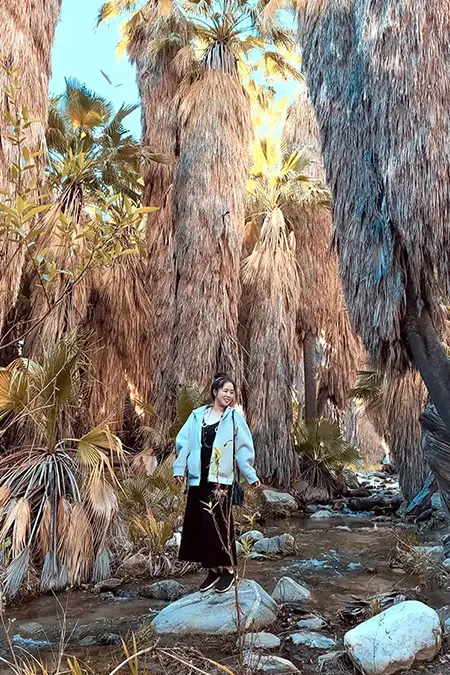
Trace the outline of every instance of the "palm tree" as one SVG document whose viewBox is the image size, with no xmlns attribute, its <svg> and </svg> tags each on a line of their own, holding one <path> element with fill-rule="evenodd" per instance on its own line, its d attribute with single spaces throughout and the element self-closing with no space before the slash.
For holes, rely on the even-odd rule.
<svg viewBox="0 0 450 675">
<path fill-rule="evenodd" d="M 90 425 L 105 419 L 120 427 L 130 380 L 139 390 L 145 389 L 149 376 L 145 355 L 146 324 L 150 316 L 150 304 L 145 285 L 145 271 L 139 253 L 139 228 L 144 215 L 139 216 L 140 206 L 142 195 L 142 182 L 140 177 L 141 147 L 126 129 L 123 123 L 127 116 L 136 109 L 135 105 L 124 105 L 115 113 L 111 104 L 76 81 L 67 81 L 64 94 L 51 101 L 47 134 L 50 161 L 48 175 L 55 202 L 40 224 L 43 233 L 37 238 L 37 246 L 47 251 L 46 256 L 58 271 L 47 286 L 39 268 L 32 266 L 29 272 L 30 300 L 30 322 L 37 325 L 25 338 L 24 353 L 39 359 L 48 347 L 78 326 L 84 326 L 91 334 L 96 348 L 89 361 L 92 383 L 96 383 L 91 393 Z M 96 265 L 92 263 L 92 250 L 108 237 L 118 253 L 114 265 L 106 256 Z M 64 238 L 64 223 L 73 227 L 78 245 L 73 249 Z M 74 284 L 74 275 L 67 273 L 75 267 L 81 268 Z M 125 250 L 131 253 L 133 244 L 138 246 L 135 254 L 120 257 Z M 137 221 L 131 216 L 138 213 Z"/>
<path fill-rule="evenodd" d="M 36 250 L 46 250 L 46 260 L 64 272 L 54 275 L 51 285 L 46 286 L 41 270 L 35 264 L 29 263 L 27 284 L 30 288 L 29 301 L 30 311 L 29 322 L 37 324 L 35 330 L 31 330 L 25 339 L 25 353 L 40 358 L 44 349 L 86 320 L 91 279 L 85 274 L 75 286 L 72 277 L 66 273 L 73 268 L 76 257 L 82 257 L 85 240 L 91 233 L 84 231 L 87 220 L 86 211 L 96 209 L 105 212 L 105 204 L 112 195 L 122 194 L 138 204 L 142 190 L 139 176 L 140 158 L 140 147 L 123 126 L 123 121 L 137 106 L 123 106 L 114 114 L 111 104 L 75 80 L 67 80 L 65 93 L 50 101 L 46 139 L 49 152 L 48 182 L 52 190 L 53 207 L 43 215 L 37 229 L 42 231 L 36 238 Z M 79 245 L 74 250 L 64 238 L 64 222 L 74 223 Z M 60 297 L 65 297 L 65 302 L 57 302 Z"/>
<path fill-rule="evenodd" d="M 389 446 L 391 461 L 399 476 L 399 482 L 404 498 L 411 501 L 422 488 L 429 470 L 423 456 L 421 427 L 418 419 L 425 406 L 427 397 L 425 385 L 417 373 L 410 372 L 399 378 L 389 379 L 372 370 L 360 372 L 355 386 L 351 391 L 351 395 L 364 405 L 365 411 L 379 435 L 385 438 Z"/>
<path fill-rule="evenodd" d="M 228 2 L 195 2 L 173 3 L 169 11 L 159 3 L 149 3 L 134 14 L 131 25 L 130 53 L 138 65 L 138 78 L 143 100 L 145 141 L 166 152 L 178 150 L 179 156 L 171 189 L 171 175 L 167 171 L 162 181 L 147 177 L 148 192 L 160 186 L 164 207 L 156 226 L 149 234 L 149 287 L 155 288 L 165 305 L 156 306 L 150 332 L 155 338 L 150 362 L 153 375 L 152 404 L 162 416 L 173 409 L 177 388 L 186 384 L 203 386 L 217 367 L 229 370 L 240 380 L 241 363 L 237 343 L 237 304 L 239 296 L 239 267 L 242 244 L 246 180 L 248 168 L 247 154 L 251 130 L 249 103 L 239 77 L 240 68 L 248 74 L 247 53 L 252 49 L 260 50 L 267 61 L 280 69 L 285 61 L 275 43 L 289 44 L 290 35 L 274 24 L 264 37 L 255 9 L 242 0 Z M 204 132 L 209 149 L 198 157 L 198 148 L 204 145 Z M 162 139 L 154 124 L 155 118 L 162 124 Z M 117 1 L 114 5 L 118 8 L 137 4 Z M 176 105 L 171 105 L 176 91 Z M 215 321 L 207 319 L 213 312 Z"/>
<path fill-rule="evenodd" d="M 445 96 L 449 82 L 447 67 L 447 40 L 450 18 L 448 3 L 418 3 L 408 0 L 399 7 L 382 3 L 366 5 L 358 0 L 353 0 L 342 7 L 341 3 L 304 2 L 299 13 L 304 68 L 323 143 L 323 157 L 332 194 L 335 237 L 344 292 L 354 327 L 359 332 L 377 370 L 395 377 L 404 373 L 413 365 L 419 370 L 430 395 L 446 426 L 450 429 L 450 364 L 438 338 L 445 318 L 439 301 L 449 295 L 449 202 L 446 171 L 449 150 L 443 141 L 450 116 Z M 420 181 L 416 180 L 417 167 L 424 167 Z M 430 110 L 436 123 L 430 126 Z"/>
<path fill-rule="evenodd" d="M 7 597 L 14 597 L 24 581 L 31 560 L 41 568 L 41 590 L 58 589 L 109 576 L 109 553 L 106 543 L 109 528 L 118 510 L 113 469 L 114 456 L 122 456 L 121 444 L 104 423 L 78 439 L 70 436 L 70 420 L 78 413 L 82 392 L 82 373 L 86 366 L 86 346 L 83 340 L 72 334 L 54 345 L 45 355 L 41 363 L 21 358 L 0 369 L 0 418 L 5 425 L 17 428 L 17 443 L 0 461 L 0 534 L 3 544 L 11 537 L 11 544 L 3 549 L 5 567 L 3 585 Z"/>
<path fill-rule="evenodd" d="M 347 389 L 353 384 L 361 354 L 360 345 L 351 328 L 347 311 L 343 299 L 336 257 L 330 250 L 332 226 L 328 194 L 323 188 L 326 181 L 318 144 L 318 132 L 315 120 L 304 90 L 301 90 L 293 105 L 289 108 L 283 132 L 283 137 L 287 148 L 292 152 L 301 150 L 308 159 L 308 173 L 315 182 L 310 192 L 311 198 L 303 204 L 301 209 L 292 201 L 286 205 L 285 211 L 295 233 L 298 267 L 302 270 L 300 288 L 297 325 L 303 348 L 303 357 L 305 377 L 305 420 L 310 421 L 323 413 L 328 399 L 340 409 L 345 406 Z M 319 388 L 317 384 L 318 373 L 316 347 L 318 337 L 323 335 L 325 342 L 325 364 L 320 370 Z"/>
<path fill-rule="evenodd" d="M 33 160 L 34 167 L 27 173 L 27 186 L 36 178 L 37 186 L 41 186 L 44 178 L 45 144 L 44 130 L 47 118 L 48 96 L 48 86 L 51 68 L 51 54 L 55 30 L 61 8 L 61 0 L 39 1 L 25 0 L 16 6 L 7 0 L 1 0 L 0 5 L 0 18 L 2 25 L 2 61 L 0 69 L 0 190 L 15 199 L 18 188 L 17 181 L 12 179 L 10 171 L 12 164 L 21 162 L 20 151 L 25 146 L 31 154 L 38 153 Z M 23 240 L 15 232 L 1 235 L 0 290 L 0 333 L 2 333 L 7 314 L 15 305 L 19 291 L 25 254 Z M 11 139 L 11 123 L 19 117 L 27 124 L 21 127 L 22 143 L 19 147 Z"/>
<path fill-rule="evenodd" d="M 244 261 L 242 276 L 243 286 L 242 319 L 245 329 L 244 347 L 246 355 L 246 401 L 249 423 L 254 435 L 259 476 L 267 480 L 275 480 L 282 485 L 290 485 L 295 463 L 291 435 L 294 375 L 298 358 L 299 346 L 296 329 L 301 271 L 296 258 L 295 235 L 284 214 L 287 205 L 294 203 L 299 210 L 310 198 L 310 191 L 315 187 L 304 173 L 309 163 L 301 153 L 286 154 L 278 139 L 269 138 L 256 141 L 254 148 L 255 163 L 253 167 L 253 176 L 248 185 L 256 219 L 265 216 L 260 233 L 252 252 Z"/>
</svg>

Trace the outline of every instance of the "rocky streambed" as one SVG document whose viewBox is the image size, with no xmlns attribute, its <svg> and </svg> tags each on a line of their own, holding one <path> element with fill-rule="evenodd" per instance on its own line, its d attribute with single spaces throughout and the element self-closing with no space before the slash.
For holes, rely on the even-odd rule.
<svg viewBox="0 0 450 675">
<path fill-rule="evenodd" d="M 377 473 L 357 476 L 358 485 L 350 488 L 361 495 L 347 494 L 338 503 L 309 505 L 304 513 L 292 512 L 288 519 L 270 519 L 257 528 L 245 545 L 251 544 L 251 554 L 241 563 L 245 576 L 240 592 L 242 630 L 247 631 L 244 648 L 245 663 L 249 672 L 286 673 L 299 671 L 304 674 L 354 672 L 349 656 L 354 645 L 366 641 L 366 652 L 375 653 L 370 634 L 380 636 L 380 624 L 371 624 L 362 638 L 350 632 L 371 616 L 382 616 L 381 628 L 386 625 L 390 634 L 398 625 L 412 641 L 409 625 L 427 626 L 428 642 L 409 644 L 419 658 L 434 659 L 431 664 L 407 662 L 410 672 L 450 674 L 445 651 L 445 629 L 439 624 L 450 617 L 449 597 L 450 581 L 446 582 L 443 548 L 428 550 L 423 547 L 439 546 L 440 536 L 434 531 L 418 533 L 416 524 L 395 515 L 400 503 L 395 480 Z M 8 654 L 8 641 L 18 648 L 38 653 L 45 659 L 60 641 L 64 631 L 68 653 L 77 655 L 99 674 L 109 672 L 119 661 L 120 641 L 132 631 L 167 646 L 180 645 L 199 648 L 211 658 L 221 662 L 232 670 L 236 663 L 235 605 L 233 592 L 221 597 L 213 593 L 201 597 L 195 593 L 203 574 L 197 573 L 175 580 L 154 580 L 124 585 L 114 579 L 94 589 L 36 598 L 27 604 L 6 610 L 4 623 L 10 637 L 1 636 L 1 655 Z M 428 556 L 431 568 L 443 573 L 438 581 L 407 566 L 397 559 L 400 543 L 410 536 L 426 571 Z M 398 672 L 399 658 L 409 659 L 408 654 L 392 653 L 389 658 L 398 670 L 367 670 L 367 675 Z M 399 632 L 394 642 L 404 646 L 405 640 Z M 392 616 L 379 615 L 386 608 Z"/>
</svg>

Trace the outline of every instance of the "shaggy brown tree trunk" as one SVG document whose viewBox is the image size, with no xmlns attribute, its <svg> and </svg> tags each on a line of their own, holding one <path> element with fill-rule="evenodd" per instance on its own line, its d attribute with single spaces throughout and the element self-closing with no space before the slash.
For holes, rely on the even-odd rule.
<svg viewBox="0 0 450 675">
<path fill-rule="evenodd" d="M 26 173 L 27 182 L 36 179 L 37 186 L 42 185 L 45 151 L 45 130 L 48 106 L 48 87 L 51 68 L 51 55 L 55 30 L 61 7 L 61 0 L 23 0 L 16 2 L 9 0 L 0 0 L 1 41 L 0 94 L 0 190 L 7 195 L 13 195 L 17 188 L 10 180 L 8 173 L 12 163 L 20 162 L 16 147 L 10 139 L 10 122 L 7 117 L 8 112 L 15 117 L 24 107 L 28 108 L 30 120 L 35 120 L 24 132 L 23 144 L 32 152 L 42 152 L 33 161 L 36 168 Z M 15 305 L 19 291 L 25 254 L 23 239 L 10 233 L 0 237 L 0 334 L 2 331 L 7 314 Z M 5 89 L 10 86 L 14 77 L 18 77 L 18 87 L 15 94 L 14 109 Z M 9 199 L 3 195 L 2 202 Z M 9 68 L 14 74 L 8 73 Z M 11 342 L 7 337 L 5 342 Z"/>
<path fill-rule="evenodd" d="M 305 385 L 305 422 L 309 422 L 317 418 L 317 395 L 316 372 L 316 336 L 309 334 L 304 337 L 303 346 L 304 375 Z"/>
</svg>

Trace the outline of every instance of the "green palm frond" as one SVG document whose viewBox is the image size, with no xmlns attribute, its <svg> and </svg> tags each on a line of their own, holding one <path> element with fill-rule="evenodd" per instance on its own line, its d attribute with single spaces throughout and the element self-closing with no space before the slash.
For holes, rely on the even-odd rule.
<svg viewBox="0 0 450 675">
<path fill-rule="evenodd" d="M 304 476 L 311 485 L 318 487 L 326 487 L 333 490 L 339 477 L 345 468 L 352 466 L 360 459 L 359 450 L 343 438 L 338 424 L 326 418 L 320 418 L 305 425 L 298 421 L 294 426 L 292 434 L 295 451 L 299 454 Z"/>
<path fill-rule="evenodd" d="M 190 387 L 184 387 L 179 396 L 177 404 L 177 420 L 170 430 L 170 434 L 172 438 L 175 438 L 178 432 L 187 420 L 190 414 L 197 408 L 207 403 L 209 399 L 209 392 L 206 390 L 199 390 L 198 388 Z"/>
<path fill-rule="evenodd" d="M 372 370 L 358 371 L 356 384 L 354 388 L 349 391 L 349 396 L 364 405 L 366 411 L 371 411 L 380 410 L 383 406 L 383 379 L 378 372 Z"/>
</svg>

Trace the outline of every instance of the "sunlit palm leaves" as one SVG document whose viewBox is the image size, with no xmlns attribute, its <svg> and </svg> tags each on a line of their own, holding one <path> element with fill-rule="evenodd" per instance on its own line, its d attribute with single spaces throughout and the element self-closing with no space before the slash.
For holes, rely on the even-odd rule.
<svg viewBox="0 0 450 675">
<path fill-rule="evenodd" d="M 122 455 L 121 443 L 104 424 L 79 439 L 62 436 L 63 427 L 66 432 L 80 402 L 82 373 L 87 363 L 85 342 L 70 336 L 55 345 L 40 363 L 21 358 L 0 371 L 0 412 L 4 425 L 16 426 L 27 431 L 28 444 L 0 459 L 0 540 L 11 537 L 11 546 L 7 553 L 4 583 L 6 596 L 14 596 L 25 579 L 30 561 L 41 569 L 41 590 L 57 589 L 89 580 L 108 554 L 105 548 L 107 531 L 119 507 L 114 487 L 114 460 Z M 103 563 L 103 574 L 108 571 Z"/>
<path fill-rule="evenodd" d="M 140 147 L 123 125 L 124 119 L 136 109 L 138 105 L 124 105 L 115 114 L 111 104 L 76 81 L 70 80 L 66 82 L 66 90 L 61 96 L 52 100 L 50 105 L 47 134 L 47 142 L 51 158 L 49 176 L 56 190 L 62 187 L 66 194 L 63 205 L 70 215 L 79 212 L 80 208 L 70 204 L 70 210 L 67 194 L 70 186 L 70 194 L 79 194 L 78 199 L 94 204 L 98 202 L 98 195 L 107 193 L 111 195 L 121 193 L 137 202 L 141 192 L 141 184 L 139 179 Z"/>
</svg>

